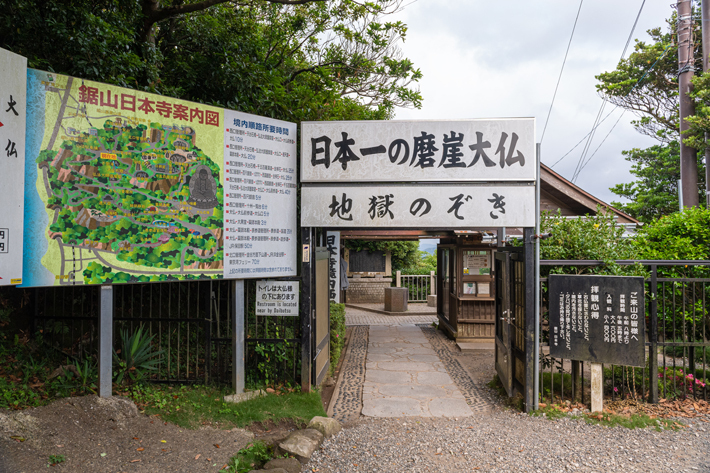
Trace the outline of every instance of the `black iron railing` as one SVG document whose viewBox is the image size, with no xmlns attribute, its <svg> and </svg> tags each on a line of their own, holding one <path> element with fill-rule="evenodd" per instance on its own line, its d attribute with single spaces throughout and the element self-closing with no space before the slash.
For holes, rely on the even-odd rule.
<svg viewBox="0 0 710 473">
<path fill-rule="evenodd" d="M 617 260 L 616 264 L 623 266 L 641 265 L 647 274 L 645 278 L 646 304 L 646 367 L 640 368 L 603 364 L 605 398 L 613 400 L 620 398 L 644 399 L 649 402 L 657 402 L 661 399 L 681 399 L 689 397 L 707 400 L 709 396 L 710 354 L 710 261 L 636 260 Z M 540 396 L 542 400 L 577 399 L 585 403 L 589 394 L 589 381 L 584 375 L 590 364 L 574 360 L 556 359 L 549 356 L 549 336 L 547 310 L 547 277 L 541 277 L 541 317 Z M 573 267 L 580 271 L 606 265 L 604 261 L 586 260 L 541 260 L 541 273 L 546 276 L 555 267 L 568 269 Z"/>
</svg>

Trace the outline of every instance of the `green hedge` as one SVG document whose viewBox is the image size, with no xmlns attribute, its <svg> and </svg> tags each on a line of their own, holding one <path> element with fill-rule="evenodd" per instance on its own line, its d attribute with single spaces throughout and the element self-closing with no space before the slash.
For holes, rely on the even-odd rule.
<svg viewBox="0 0 710 473">
<path fill-rule="evenodd" d="M 342 350 L 344 346 L 346 329 L 345 322 L 345 305 L 331 302 L 330 307 L 330 375 L 334 372 L 341 355 Z"/>
</svg>

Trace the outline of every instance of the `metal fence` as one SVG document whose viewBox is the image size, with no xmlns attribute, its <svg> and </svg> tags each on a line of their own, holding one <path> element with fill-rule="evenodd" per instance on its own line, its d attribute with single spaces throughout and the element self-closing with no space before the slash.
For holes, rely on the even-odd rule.
<svg viewBox="0 0 710 473">
<path fill-rule="evenodd" d="M 152 337 L 153 350 L 160 351 L 158 369 L 149 379 L 154 382 L 185 383 L 231 383 L 232 367 L 231 353 L 234 310 L 233 282 L 216 280 L 122 285 L 114 285 L 114 348 L 120 350 L 122 338 L 133 334 L 140 326 Z M 95 357 L 98 349 L 99 288 L 88 286 L 72 286 L 31 289 L 33 297 L 33 332 L 40 335 L 47 344 L 71 360 L 81 361 Z M 246 341 L 245 366 L 248 384 L 258 385 L 264 381 L 298 383 L 300 359 L 299 355 L 300 337 L 298 317 L 256 317 L 254 309 L 255 280 L 245 283 L 246 300 L 245 327 Z"/>
<path fill-rule="evenodd" d="M 688 398 L 708 400 L 710 371 L 710 283 L 710 261 L 671 261 L 649 260 L 633 261 L 624 260 L 615 262 L 622 266 L 640 265 L 645 272 L 646 308 L 646 367 L 640 368 L 603 364 L 605 398 L 613 400 L 629 398 L 657 402 L 661 399 L 679 399 Z M 589 371 L 589 363 L 565 359 L 556 359 L 549 356 L 549 329 L 547 309 L 547 277 L 541 277 L 541 317 L 540 396 L 542 401 L 565 399 L 577 399 L 584 402 L 589 399 L 590 383 L 584 374 Z M 605 265 L 603 261 L 561 261 L 541 260 L 541 274 L 547 276 L 553 268 L 564 268 L 566 273 L 577 273 Z"/>
<path fill-rule="evenodd" d="M 434 271 L 432 271 L 427 275 L 402 275 L 400 271 L 396 271 L 396 287 L 404 287 L 408 288 L 408 302 L 427 302 L 427 296 L 436 294 L 436 276 Z"/>
</svg>

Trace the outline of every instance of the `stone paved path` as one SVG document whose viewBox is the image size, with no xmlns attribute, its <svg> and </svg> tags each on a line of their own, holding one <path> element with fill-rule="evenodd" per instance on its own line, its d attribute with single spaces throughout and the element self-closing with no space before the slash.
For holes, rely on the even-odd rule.
<svg viewBox="0 0 710 473">
<path fill-rule="evenodd" d="M 473 415 L 465 398 L 447 372 L 446 368 L 419 327 L 401 324 L 388 326 L 370 326 L 365 379 L 362 394 L 362 415 L 373 417 L 401 417 L 410 416 L 433 417 L 465 417 Z"/>
<path fill-rule="evenodd" d="M 346 325 L 350 326 L 361 325 L 377 326 L 380 325 L 407 324 L 430 324 L 438 320 L 436 314 L 423 316 L 409 316 L 405 315 L 399 316 L 390 316 L 350 307 L 346 307 Z"/>
</svg>

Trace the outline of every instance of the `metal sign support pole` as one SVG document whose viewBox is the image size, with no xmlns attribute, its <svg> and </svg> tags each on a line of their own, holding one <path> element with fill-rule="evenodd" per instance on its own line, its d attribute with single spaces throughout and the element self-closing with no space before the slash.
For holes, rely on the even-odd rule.
<svg viewBox="0 0 710 473">
<path fill-rule="evenodd" d="M 535 318 L 534 347 L 534 351 L 533 355 L 534 361 L 534 368 L 533 409 L 537 410 L 539 407 L 539 365 L 540 343 L 540 245 L 540 180 L 541 146 L 538 142 L 536 145 L 536 179 L 535 202 L 535 258 L 534 281 Z"/>
<path fill-rule="evenodd" d="M 303 392 L 310 392 L 311 388 L 311 349 L 312 339 L 311 334 L 312 306 L 311 302 L 312 296 L 312 263 L 313 258 L 312 243 L 312 231 L 311 227 L 301 227 L 302 259 L 302 264 L 301 271 L 302 283 L 300 307 L 301 327 L 301 388 Z"/>
<path fill-rule="evenodd" d="M 233 289 L 234 316 L 232 319 L 232 360 L 233 364 L 232 377 L 232 385 L 236 395 L 244 392 L 245 379 L 245 299 L 244 280 L 235 280 Z"/>
<path fill-rule="evenodd" d="M 99 340 L 99 397 L 112 397 L 112 378 L 113 334 L 113 296 L 114 294 L 112 285 L 105 285 L 100 288 Z"/>
</svg>

